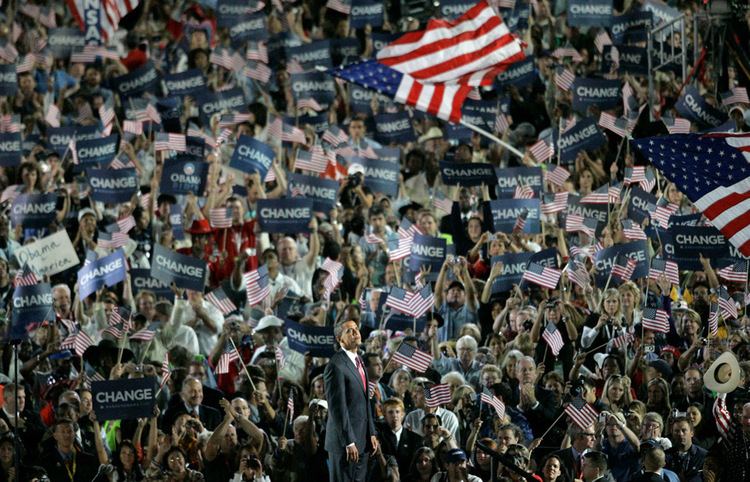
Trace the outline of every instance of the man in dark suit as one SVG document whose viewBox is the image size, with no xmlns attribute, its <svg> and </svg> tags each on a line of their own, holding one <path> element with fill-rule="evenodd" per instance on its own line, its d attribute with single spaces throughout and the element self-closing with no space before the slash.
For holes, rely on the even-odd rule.
<svg viewBox="0 0 750 482">
<path fill-rule="evenodd" d="M 537 374 L 536 363 L 532 357 L 526 356 L 517 361 L 515 373 L 516 379 L 510 381 L 511 395 L 505 402 L 513 407 L 518 406 L 528 421 L 535 437 L 541 436 L 557 418 L 561 408 L 553 393 L 536 384 Z"/>
<path fill-rule="evenodd" d="M 218 426 L 222 419 L 221 415 L 217 410 L 202 404 L 203 398 L 203 389 L 201 381 L 192 377 L 187 377 L 184 382 L 179 396 L 179 400 L 175 403 L 170 403 L 164 414 L 163 420 L 163 427 L 169 431 L 178 416 L 184 413 L 192 414 L 194 417 L 198 418 L 207 430 L 212 431 Z"/>
<path fill-rule="evenodd" d="M 418 448 L 424 445 L 422 437 L 402 425 L 405 414 L 405 408 L 403 402 L 397 398 L 390 398 L 383 402 L 382 407 L 384 414 L 384 421 L 377 425 L 382 452 L 387 456 L 394 456 L 397 461 L 400 474 L 408 474 L 410 464 L 414 454 Z"/>
<path fill-rule="evenodd" d="M 575 479 L 581 479 L 582 475 L 581 464 L 584 452 L 588 450 L 592 450 L 596 442 L 596 435 L 595 428 L 593 424 L 585 429 L 581 429 L 577 424 L 571 424 L 568 430 L 571 442 L 571 447 L 557 451 L 552 454 L 560 459 L 561 463 L 561 470 L 567 481 L 572 481 Z"/>
<path fill-rule="evenodd" d="M 44 450 L 39 455 L 37 464 L 45 469 L 51 481 L 90 482 L 100 482 L 108 480 L 104 472 L 99 470 L 100 464 L 94 455 L 78 450 L 75 443 L 75 423 L 69 419 L 58 419 L 53 426 L 52 431 L 55 445 Z"/>
<path fill-rule="evenodd" d="M 583 482 L 601 482 L 606 480 L 607 469 L 608 469 L 607 457 L 604 453 L 596 451 L 590 451 L 585 454 L 581 461 L 582 468 Z"/>
<path fill-rule="evenodd" d="M 365 481 L 368 461 L 368 450 L 373 453 L 379 445 L 376 435 L 373 416 L 367 394 L 367 379 L 363 364 L 357 350 L 361 343 L 361 337 L 356 321 L 347 321 L 335 326 L 334 335 L 341 349 L 332 356 L 324 372 L 324 382 L 329 411 L 326 428 L 325 447 L 329 454 L 331 482 Z"/>
<path fill-rule="evenodd" d="M 4 420 L 12 431 L 17 423 L 19 436 L 25 448 L 25 453 L 24 462 L 30 463 L 35 456 L 38 444 L 45 432 L 45 428 L 38 415 L 30 410 L 26 408 L 26 393 L 23 384 L 18 386 L 16 391 L 16 385 L 12 383 L 5 385 L 3 395 L 3 405 L 0 411 L 0 419 Z M 16 393 L 17 395 L 17 406 L 16 403 Z"/>
</svg>

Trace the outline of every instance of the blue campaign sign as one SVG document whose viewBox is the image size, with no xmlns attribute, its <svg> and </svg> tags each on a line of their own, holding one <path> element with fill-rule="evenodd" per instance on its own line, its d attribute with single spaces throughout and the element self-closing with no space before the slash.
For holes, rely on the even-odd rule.
<svg viewBox="0 0 750 482">
<path fill-rule="evenodd" d="M 264 179 L 273 162 L 275 155 L 273 149 L 268 145 L 249 136 L 242 135 L 237 142 L 229 166 L 244 173 L 251 174 L 257 171 L 260 175 L 260 179 Z"/>
<path fill-rule="evenodd" d="M 201 259 L 175 252 L 161 245 L 155 245 L 152 259 L 151 276 L 168 284 L 174 283 L 179 288 L 183 288 L 195 291 L 203 292 L 207 279 L 208 272 L 207 263 Z"/>
<path fill-rule="evenodd" d="M 476 4 L 476 2 L 469 0 L 442 0 L 440 3 L 440 14 L 444 17 L 451 19 L 456 18 L 462 15 Z"/>
<path fill-rule="evenodd" d="M 715 262 L 722 258 L 730 256 L 730 245 L 725 236 L 712 226 L 674 226 L 668 230 L 674 252 L 673 256 L 677 259 L 681 269 L 702 270 L 699 260 L 700 255 Z"/>
<path fill-rule="evenodd" d="M 191 95 L 206 88 L 206 80 L 200 69 L 191 69 L 183 72 L 172 74 L 165 74 L 164 81 L 168 94 L 174 96 L 180 96 Z"/>
<path fill-rule="evenodd" d="M 54 220 L 57 214 L 56 208 L 57 202 L 57 193 L 49 193 L 47 194 L 20 194 L 13 200 L 11 208 L 11 219 L 14 226 L 22 225 L 25 228 L 47 228 Z"/>
<path fill-rule="evenodd" d="M 698 213 L 686 215 L 674 215 L 670 216 L 668 223 L 668 227 L 670 228 L 674 226 L 699 226 L 701 223 L 702 213 L 698 212 Z"/>
<path fill-rule="evenodd" d="M 401 159 L 401 149 L 398 147 L 386 147 L 379 149 L 374 149 L 378 159 L 384 161 L 391 162 L 399 164 Z"/>
<path fill-rule="evenodd" d="M 139 187 L 138 177 L 135 169 L 88 169 L 86 172 L 88 179 L 88 183 L 92 190 L 92 198 L 96 201 L 114 204 L 128 202 Z"/>
<path fill-rule="evenodd" d="M 202 120 L 207 123 L 214 114 L 224 111 L 240 111 L 245 109 L 246 103 L 244 93 L 240 87 L 236 87 L 228 90 L 216 93 L 206 90 L 195 92 L 194 96 L 199 106 L 199 114 Z"/>
<path fill-rule="evenodd" d="M 677 101 L 675 108 L 681 116 L 689 120 L 698 124 L 700 128 L 705 128 L 716 127 L 727 121 L 727 115 L 721 111 L 709 105 L 701 95 L 696 87 L 691 85 L 686 87 L 684 92 Z"/>
<path fill-rule="evenodd" d="M 318 65 L 328 69 L 333 67 L 331 59 L 331 44 L 329 40 L 319 40 L 313 42 L 294 47 L 286 48 L 286 54 L 287 62 L 295 60 L 302 66 L 304 70 L 314 70 Z"/>
<path fill-rule="evenodd" d="M 491 185 L 495 183 L 497 179 L 494 166 L 490 164 L 478 163 L 469 163 L 469 164 L 440 161 L 440 167 L 442 180 L 447 185 L 476 186 L 484 184 Z"/>
<path fill-rule="evenodd" d="M 507 253 L 503 255 L 492 257 L 492 264 L 502 263 L 503 265 L 499 275 L 494 281 L 492 285 L 492 294 L 507 292 L 513 289 L 513 285 L 520 285 L 522 276 L 533 253 L 523 253 Z"/>
<path fill-rule="evenodd" d="M 190 161 L 188 160 L 197 161 L 203 161 L 205 158 L 205 139 L 198 137 L 186 136 L 186 152 L 177 153 L 176 160 Z"/>
<path fill-rule="evenodd" d="M 159 390 L 157 377 L 152 376 L 138 378 L 126 378 L 115 380 L 100 381 L 92 382 L 91 387 L 94 413 L 99 421 L 110 420 L 132 420 L 151 417 L 156 403 L 156 395 Z"/>
<path fill-rule="evenodd" d="M 650 212 L 655 211 L 657 200 L 656 196 L 636 186 L 631 189 L 630 198 L 630 202 L 628 206 L 628 217 L 640 224 L 642 223 L 644 219 L 650 219 Z"/>
<path fill-rule="evenodd" d="M 648 255 L 648 248 L 647 241 L 642 240 L 623 244 L 615 245 L 609 248 L 602 249 L 596 253 L 594 262 L 595 272 L 594 280 L 597 287 L 603 288 L 606 284 L 608 278 L 612 268 L 618 256 L 623 255 L 635 260 L 637 263 L 632 279 L 637 279 L 645 277 L 648 275 L 650 261 Z"/>
<path fill-rule="evenodd" d="M 487 101 L 483 100 L 475 100 L 467 99 L 462 106 L 462 119 L 470 124 L 481 128 L 491 132 L 495 132 L 495 123 L 499 110 L 498 102 L 494 100 Z"/>
<path fill-rule="evenodd" d="M 97 124 L 95 125 L 85 126 L 80 125 L 75 127 L 75 138 L 76 142 L 86 141 L 90 140 L 99 139 L 102 137 Z"/>
<path fill-rule="evenodd" d="M 166 193 L 178 195 L 192 193 L 200 197 L 204 191 L 209 168 L 209 164 L 201 161 L 171 161 L 169 160 L 165 163 L 160 182 L 160 191 Z"/>
<path fill-rule="evenodd" d="M 154 92 L 160 80 L 160 77 L 152 62 L 149 60 L 146 64 L 124 75 L 117 77 L 112 80 L 115 92 L 124 97 L 139 96 L 145 92 Z"/>
<path fill-rule="evenodd" d="M 385 319 L 383 329 L 394 331 L 403 331 L 407 329 L 413 329 L 416 327 L 415 333 L 423 333 L 427 321 L 427 317 L 423 316 L 415 320 L 413 316 L 393 311 L 387 315 Z"/>
<path fill-rule="evenodd" d="M 613 15 L 613 0 L 569 0 L 568 5 L 567 21 L 569 25 L 578 27 L 582 26 L 591 27 L 609 27 L 612 21 Z"/>
<path fill-rule="evenodd" d="M 20 132 L 18 133 L 6 133 L 0 134 L 0 166 L 11 167 L 19 165 L 21 161 L 22 151 L 22 141 Z"/>
<path fill-rule="evenodd" d="M 606 142 L 606 138 L 597 124 L 597 120 L 593 118 L 589 117 L 577 121 L 573 127 L 562 133 L 557 142 L 557 129 L 555 132 L 555 141 L 560 152 L 562 162 L 568 164 L 573 164 L 579 151 L 584 150 L 593 150 L 598 148 Z"/>
<path fill-rule="evenodd" d="M 473 135 L 473 131 L 464 125 L 446 124 L 443 128 L 444 139 L 451 141 L 455 145 L 462 142 L 470 142 Z M 445 156 L 444 160 L 452 162 L 452 158 L 450 157 L 453 153 L 448 152 Z"/>
<path fill-rule="evenodd" d="M 105 166 L 111 162 L 117 154 L 119 149 L 119 137 L 116 133 L 107 137 L 102 137 L 88 140 L 76 141 L 76 148 L 78 160 L 80 164 L 98 164 Z"/>
<path fill-rule="evenodd" d="M 420 234 L 416 234 L 414 237 L 408 266 L 411 273 L 419 273 L 421 267 L 426 266 L 431 267 L 429 277 L 436 278 L 446 257 L 447 251 L 447 241 L 443 238 Z"/>
<path fill-rule="evenodd" d="M 238 21 L 229 28 L 231 43 L 234 48 L 240 48 L 246 41 L 264 41 L 268 39 L 268 33 L 266 16 L 263 12 L 252 14 L 248 14 L 238 17 Z"/>
<path fill-rule="evenodd" d="M 323 109 L 327 109 L 334 100 L 336 93 L 334 80 L 331 76 L 323 72 L 307 72 L 309 73 L 291 74 L 291 88 L 295 100 L 314 98 L 320 104 Z"/>
<path fill-rule="evenodd" d="M 323 212 L 328 213 L 330 209 L 335 206 L 337 199 L 339 185 L 337 181 L 300 174 L 291 173 L 287 175 L 289 192 L 297 192 L 309 199 L 313 199 L 313 209 L 317 212 Z"/>
<path fill-rule="evenodd" d="M 605 46 L 603 50 L 602 72 L 609 72 L 613 66 L 612 51 L 616 48 L 618 53 L 618 63 L 620 71 L 630 73 L 636 75 L 647 75 L 648 67 L 647 49 L 638 47 L 621 45 L 616 47 L 611 46 Z"/>
<path fill-rule="evenodd" d="M 384 11 L 384 6 L 382 1 L 374 0 L 351 0 L 350 21 L 350 28 L 363 28 L 368 24 L 372 27 L 379 27 L 383 25 Z"/>
<path fill-rule="evenodd" d="M 370 35 L 372 36 L 373 48 L 374 52 L 376 53 L 381 50 L 387 45 L 396 39 L 401 35 L 395 34 L 379 32 L 374 32 Z"/>
<path fill-rule="evenodd" d="M 75 133 L 76 131 L 74 127 L 69 127 L 51 128 L 47 128 L 47 146 L 62 156 L 68 148 L 70 141 L 75 139 Z"/>
<path fill-rule="evenodd" d="M 33 148 L 38 144 L 42 144 L 41 139 L 41 134 L 27 134 L 23 139 L 21 143 L 21 147 L 24 155 L 28 155 Z"/>
<path fill-rule="evenodd" d="M 571 214 L 583 217 L 585 219 L 595 219 L 600 227 L 607 222 L 608 216 L 608 206 L 605 204 L 582 204 L 580 201 L 581 197 L 576 195 L 568 195 L 568 204 L 565 212 L 566 216 Z"/>
<path fill-rule="evenodd" d="M 314 357 L 330 357 L 334 353 L 335 339 L 332 326 L 323 327 L 300 324 L 288 319 L 284 319 L 284 326 L 288 342 L 291 349 L 302 354 L 310 353 Z"/>
<path fill-rule="evenodd" d="M 615 45 L 644 41 L 647 40 L 647 31 L 652 27 L 652 12 L 634 12 L 615 17 L 611 25 L 612 41 Z"/>
<path fill-rule="evenodd" d="M 154 292 L 158 299 L 173 299 L 174 295 L 168 283 L 166 283 L 158 279 L 151 277 L 150 269 L 139 269 L 133 268 L 130 270 L 131 288 L 134 294 L 136 294 L 143 290 L 146 290 Z"/>
<path fill-rule="evenodd" d="M 505 20 L 508 27 L 511 32 L 517 34 L 528 29 L 529 24 L 528 20 L 531 14 L 531 7 L 529 2 L 523 1 L 516 1 L 513 9 L 510 12 L 506 9 L 501 9 L 503 17 Z"/>
<path fill-rule="evenodd" d="M 18 88 L 16 66 L 15 64 L 5 64 L 0 66 L 0 96 L 11 96 L 16 94 Z"/>
<path fill-rule="evenodd" d="M 654 18 L 654 25 L 657 26 L 665 22 L 671 21 L 680 16 L 682 13 L 679 9 L 672 7 L 660 0 L 644 0 L 642 8 L 643 11 L 652 13 Z M 669 30 L 664 31 L 668 32 Z"/>
<path fill-rule="evenodd" d="M 501 199 L 490 201 L 490 206 L 492 213 L 495 232 L 511 233 L 516 222 L 519 216 L 526 212 L 528 213 L 525 223 L 523 233 L 539 233 L 541 228 L 540 221 L 540 199 Z"/>
<path fill-rule="evenodd" d="M 216 7 L 217 26 L 223 28 L 231 27 L 240 21 L 245 15 L 263 8 L 263 4 L 255 0 L 218 0 Z"/>
<path fill-rule="evenodd" d="M 617 80 L 595 79 L 579 78 L 574 81 L 572 86 L 573 96 L 572 106 L 574 110 L 585 115 L 589 107 L 594 106 L 598 106 L 602 111 L 616 106 L 621 103 L 621 81 Z"/>
<path fill-rule="evenodd" d="M 127 262 L 123 250 L 117 249 L 114 253 L 86 264 L 78 271 L 78 285 L 79 293 L 82 299 L 87 297 L 104 286 L 110 287 L 125 280 L 127 272 Z"/>
<path fill-rule="evenodd" d="M 360 55 L 360 46 L 358 40 L 355 38 L 340 38 L 331 40 L 331 55 L 333 62 L 337 65 L 346 64 L 358 60 Z"/>
<path fill-rule="evenodd" d="M 391 162 L 372 159 L 361 159 L 360 162 L 365 169 L 365 185 L 375 192 L 379 192 L 393 197 L 397 196 L 398 190 L 398 182 L 400 171 L 400 166 Z"/>
<path fill-rule="evenodd" d="M 357 113 L 371 114 L 372 112 L 371 106 L 372 98 L 379 95 L 376 91 L 365 88 L 352 83 L 353 84 L 349 84 L 349 94 L 352 110 Z M 379 107 L 383 103 L 379 101 Z"/>
<path fill-rule="evenodd" d="M 47 47 L 55 59 L 67 59 L 75 51 L 81 50 L 85 44 L 85 39 L 79 28 L 53 28 L 48 30 Z"/>
<path fill-rule="evenodd" d="M 517 86 L 528 84 L 532 82 L 536 75 L 536 70 L 533 56 L 530 56 L 519 62 L 514 63 L 507 69 L 497 76 L 497 83 L 502 86 L 514 85 Z"/>
<path fill-rule="evenodd" d="M 498 196 L 501 198 L 512 198 L 516 188 L 519 184 L 523 186 L 528 186 L 533 189 L 535 197 L 540 198 L 544 179 L 541 167 L 517 167 L 515 168 L 500 168 L 496 169 L 496 176 L 498 188 Z"/>
<path fill-rule="evenodd" d="M 416 138 L 410 117 L 406 111 L 400 111 L 400 112 L 388 114 L 380 114 L 375 116 L 376 136 L 377 140 L 384 144 L 398 144 L 416 141 Z"/>
<path fill-rule="evenodd" d="M 313 216 L 313 199 L 293 198 L 291 199 L 280 199 L 276 200 L 266 199 L 261 199 L 257 201 L 257 207 L 258 219 L 261 228 L 264 232 L 273 233 L 301 233 L 310 231 L 308 226 Z"/>
<path fill-rule="evenodd" d="M 329 122 L 328 113 L 324 112 L 316 115 L 308 115 L 308 114 L 300 116 L 297 119 L 299 123 L 300 129 L 307 125 L 311 127 L 317 135 L 322 135 L 330 126 Z"/>
<path fill-rule="evenodd" d="M 12 326 L 9 337 L 13 340 L 22 340 L 26 338 L 27 334 L 27 327 L 31 324 L 55 320 L 55 313 L 53 307 L 53 299 L 51 287 L 49 283 L 34 284 L 36 285 L 26 286 L 19 285 L 14 291 L 12 301 Z"/>
</svg>

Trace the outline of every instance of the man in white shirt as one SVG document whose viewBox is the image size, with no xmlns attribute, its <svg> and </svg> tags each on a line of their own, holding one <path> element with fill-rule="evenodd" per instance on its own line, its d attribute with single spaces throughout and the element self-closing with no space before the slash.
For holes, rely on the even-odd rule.
<svg viewBox="0 0 750 482">
<path fill-rule="evenodd" d="M 218 334 L 222 332 L 224 320 L 222 313 L 212 304 L 203 298 L 203 294 L 197 291 L 187 290 L 188 300 L 176 300 L 175 305 L 175 310 L 179 306 L 179 324 L 193 329 L 197 338 L 200 354 L 209 354 L 218 340 Z"/>
<path fill-rule="evenodd" d="M 293 279 L 301 289 L 303 295 L 312 299 L 312 278 L 315 270 L 320 244 L 318 237 L 318 224 L 314 216 L 310 223 L 310 234 L 309 249 L 303 258 L 300 258 L 297 246 L 297 242 L 292 238 L 286 237 L 278 241 L 277 246 L 280 263 L 280 271 Z"/>
<path fill-rule="evenodd" d="M 281 266 L 279 262 L 279 255 L 275 248 L 267 248 L 262 255 L 262 263 L 268 268 L 268 274 L 270 290 L 270 299 L 275 302 L 280 293 L 291 292 L 299 295 L 303 295 L 303 290 L 293 278 L 284 274 L 280 270 Z"/>
<path fill-rule="evenodd" d="M 416 409 L 410 412 L 406 417 L 403 425 L 421 436 L 425 436 L 422 429 L 422 420 L 425 414 L 432 413 L 436 414 L 441 420 L 441 426 L 448 430 L 454 439 L 459 443 L 459 424 L 456 415 L 452 412 L 441 407 L 427 407 L 425 402 L 424 389 L 424 385 L 429 380 L 420 377 L 414 380 L 411 390 L 412 400 Z"/>
<path fill-rule="evenodd" d="M 182 323 L 182 312 L 185 308 L 185 302 L 180 303 L 178 299 L 174 306 L 167 301 L 158 302 L 155 306 L 156 315 L 154 319 L 163 323 L 159 338 L 167 350 L 171 350 L 175 346 L 181 346 L 193 355 L 200 353 L 200 350 L 197 336 L 195 332 L 191 327 L 187 326 Z M 161 358 L 154 358 L 154 354 L 151 352 L 151 359 L 163 359 Z"/>
</svg>

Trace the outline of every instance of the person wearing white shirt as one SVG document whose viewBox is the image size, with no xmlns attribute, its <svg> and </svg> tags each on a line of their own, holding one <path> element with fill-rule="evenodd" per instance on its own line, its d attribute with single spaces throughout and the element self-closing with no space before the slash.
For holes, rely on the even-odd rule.
<svg viewBox="0 0 750 482">
<path fill-rule="evenodd" d="M 174 306 L 167 301 L 158 302 L 155 306 L 155 321 L 161 321 L 163 324 L 159 338 L 168 351 L 177 346 L 182 346 L 192 355 L 200 353 L 199 345 L 197 336 L 194 330 L 190 327 L 182 324 L 182 311 L 185 310 L 187 302 L 177 299 Z"/>
<path fill-rule="evenodd" d="M 216 343 L 223 328 L 224 320 L 222 313 L 212 304 L 204 299 L 202 293 L 195 291 L 187 290 L 188 300 L 177 300 L 175 304 L 181 306 L 179 323 L 193 329 L 197 337 L 200 353 L 205 354 L 210 353 Z"/>
<path fill-rule="evenodd" d="M 302 295 L 303 291 L 297 282 L 291 277 L 284 274 L 280 271 L 280 266 L 278 252 L 273 248 L 269 248 L 264 251 L 262 255 L 262 263 L 267 267 L 270 290 L 270 299 L 275 301 L 280 293 L 284 294 L 289 291 L 298 295 Z"/>
</svg>

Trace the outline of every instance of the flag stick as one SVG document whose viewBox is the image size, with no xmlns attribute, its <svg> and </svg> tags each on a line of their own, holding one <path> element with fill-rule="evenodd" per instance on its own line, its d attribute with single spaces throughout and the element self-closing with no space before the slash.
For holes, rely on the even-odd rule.
<svg viewBox="0 0 750 482">
<path fill-rule="evenodd" d="M 601 310 L 601 306 L 602 304 L 604 299 L 604 295 L 608 288 L 611 281 L 612 275 L 611 269 L 606 282 L 605 286 L 602 292 L 601 291 L 601 296 L 597 304 L 597 313 Z M 615 264 L 617 262 L 616 258 L 615 260 Z"/>
<path fill-rule="evenodd" d="M 146 347 L 141 354 L 139 362 L 139 365 L 144 363 L 145 358 L 147 353 L 151 346 L 153 342 L 153 337 L 148 343 L 146 346 Z"/>
<path fill-rule="evenodd" d="M 253 388 L 253 392 L 257 390 L 244 362 L 241 355 L 236 346 L 232 338 L 230 336 L 229 338 L 231 343 L 234 349 L 237 354 L 243 370 L 245 374 L 250 382 L 251 386 Z"/>
<path fill-rule="evenodd" d="M 564 410 L 557 418 L 539 438 L 540 440 L 544 438 L 551 430 L 556 424 L 566 413 Z"/>
<path fill-rule="evenodd" d="M 460 120 L 460 124 L 497 143 L 501 145 L 517 156 L 522 159 L 524 158 L 524 154 L 518 150 L 514 147 L 492 134 L 483 129 L 468 123 L 464 120 Z"/>
<path fill-rule="evenodd" d="M 390 353 L 387 361 L 384 365 L 383 371 L 386 372 L 387 369 L 392 360 L 394 353 L 397 352 L 400 347 L 404 342 L 402 338 L 402 340 L 398 346 L 395 350 Z"/>
</svg>

